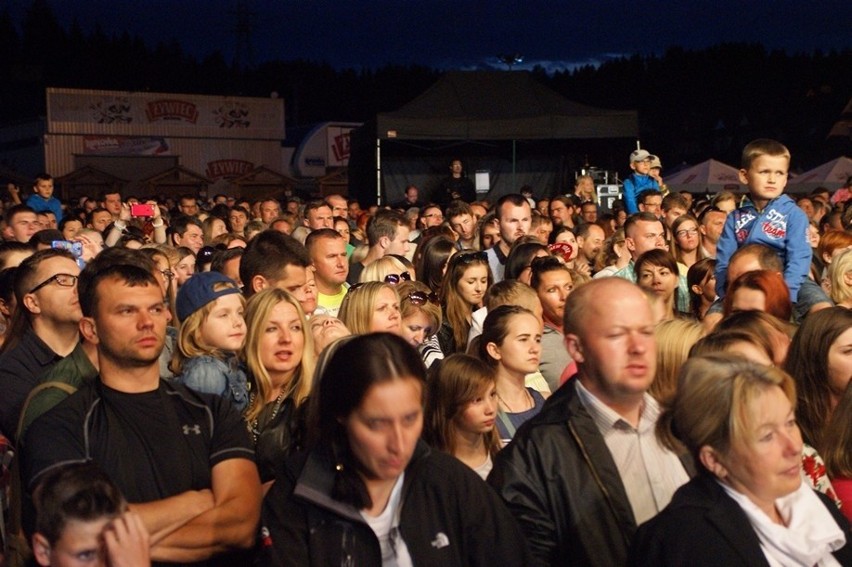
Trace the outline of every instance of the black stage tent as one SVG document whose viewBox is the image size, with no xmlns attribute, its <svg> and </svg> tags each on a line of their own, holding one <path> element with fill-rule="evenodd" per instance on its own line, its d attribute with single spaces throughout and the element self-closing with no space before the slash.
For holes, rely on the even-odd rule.
<svg viewBox="0 0 852 567">
<path fill-rule="evenodd" d="M 531 184 L 539 195 L 565 190 L 565 170 L 581 168 L 587 158 L 600 167 L 610 167 L 609 154 L 621 157 L 611 165 L 622 170 L 638 134 L 637 111 L 601 109 L 573 102 L 535 80 L 529 72 L 475 71 L 471 72 L 449 72 L 421 95 L 398 110 L 381 114 L 354 133 L 350 174 L 350 193 L 366 202 L 375 202 L 379 178 L 382 183 L 382 202 L 393 202 L 401 197 L 406 185 L 414 183 L 428 194 L 448 172 L 449 158 L 462 158 L 469 176 L 476 170 L 487 170 L 490 175 L 490 199 L 514 191 L 523 184 Z"/>
</svg>

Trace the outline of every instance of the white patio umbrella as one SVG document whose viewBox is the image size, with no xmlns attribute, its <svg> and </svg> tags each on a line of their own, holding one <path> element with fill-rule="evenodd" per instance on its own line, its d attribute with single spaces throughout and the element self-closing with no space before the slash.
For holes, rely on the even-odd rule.
<svg viewBox="0 0 852 567">
<path fill-rule="evenodd" d="M 724 190 L 740 191 L 740 187 L 737 169 L 716 160 L 710 159 L 694 166 L 684 169 L 663 179 L 671 191 L 688 191 L 692 193 L 715 193 Z"/>
<path fill-rule="evenodd" d="M 846 156 L 837 158 L 799 175 L 791 179 L 788 183 L 788 191 L 799 193 L 807 193 L 819 187 L 824 187 L 830 190 L 835 190 L 844 186 L 846 181 L 852 174 L 852 159 Z"/>
</svg>

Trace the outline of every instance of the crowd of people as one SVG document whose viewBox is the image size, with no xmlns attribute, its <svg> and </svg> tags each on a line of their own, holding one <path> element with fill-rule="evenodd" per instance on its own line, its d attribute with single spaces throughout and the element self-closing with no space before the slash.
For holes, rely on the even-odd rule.
<svg viewBox="0 0 852 567">
<path fill-rule="evenodd" d="M 304 203 L 296 197 L 139 199 L 112 192 L 66 204 L 54 197 L 52 177 L 40 174 L 28 195 L 10 185 L 0 245 L 0 429 L 3 453 L 3 557 L 6 565 L 166 565 L 718 565 L 852 565 L 852 215 L 849 191 L 818 190 L 795 200 L 784 193 L 791 155 L 782 144 L 761 138 L 744 148 L 740 176 L 745 195 L 723 192 L 705 198 L 669 191 L 660 177 L 661 161 L 644 149 L 631 152 L 623 202 L 602 211 L 590 176 L 579 176 L 572 191 L 538 200 L 530 186 L 489 203 L 478 198 L 458 159 L 431 203 L 412 185 L 398 204 L 365 208 L 337 193 Z"/>
</svg>

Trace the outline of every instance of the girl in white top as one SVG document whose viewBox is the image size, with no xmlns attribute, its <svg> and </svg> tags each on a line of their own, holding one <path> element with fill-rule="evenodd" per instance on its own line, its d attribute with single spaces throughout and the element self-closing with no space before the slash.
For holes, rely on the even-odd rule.
<svg viewBox="0 0 852 567">
<path fill-rule="evenodd" d="M 503 447 L 496 428 L 497 406 L 497 396 L 496 381 L 492 370 L 477 358 L 463 354 L 455 354 L 446 358 L 432 375 L 429 385 L 424 437 L 433 447 L 453 455 L 485 479 L 492 468 L 492 457 Z"/>
</svg>

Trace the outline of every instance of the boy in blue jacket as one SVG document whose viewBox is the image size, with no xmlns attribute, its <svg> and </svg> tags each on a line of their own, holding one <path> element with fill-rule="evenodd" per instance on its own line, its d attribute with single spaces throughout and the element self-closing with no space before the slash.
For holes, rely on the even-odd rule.
<svg viewBox="0 0 852 567">
<path fill-rule="evenodd" d="M 647 150 L 639 149 L 633 151 L 630 155 L 630 166 L 634 173 L 632 174 L 623 181 L 623 198 L 628 215 L 638 212 L 637 197 L 641 192 L 651 189 L 660 190 L 660 187 L 657 181 L 649 175 L 653 157 Z"/>
<path fill-rule="evenodd" d="M 811 306 L 827 300 L 825 295 L 816 293 L 820 289 L 808 277 L 812 253 L 807 237 L 808 220 L 805 214 L 790 197 L 782 193 L 787 185 L 790 157 L 790 151 L 781 143 L 771 139 L 758 139 L 751 142 L 743 149 L 739 180 L 748 187 L 749 197 L 742 206 L 728 215 L 717 247 L 716 292 L 720 299 L 724 297 L 727 286 L 727 270 L 731 256 L 739 247 L 753 243 L 766 245 L 776 251 L 784 266 L 783 275 L 790 292 L 791 301 L 800 303 L 796 311 L 802 316 Z M 803 284 L 807 289 L 806 293 L 800 294 Z"/>
<path fill-rule="evenodd" d="M 35 212 L 48 211 L 53 212 L 58 223 L 63 217 L 61 202 L 53 196 L 54 190 L 54 180 L 49 174 L 43 173 L 37 176 L 33 185 L 33 190 L 34 194 L 27 199 L 26 205 L 32 208 Z"/>
</svg>

